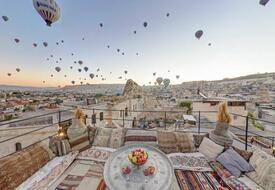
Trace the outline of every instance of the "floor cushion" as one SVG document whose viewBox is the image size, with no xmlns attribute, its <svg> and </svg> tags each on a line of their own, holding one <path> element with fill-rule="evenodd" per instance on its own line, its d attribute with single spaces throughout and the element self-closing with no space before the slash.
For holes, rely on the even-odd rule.
<svg viewBox="0 0 275 190">
<path fill-rule="evenodd" d="M 209 134 L 207 133 L 205 134 L 193 134 L 194 144 L 196 148 L 198 148 L 203 140 L 204 136 L 205 137 L 209 138 Z"/>
<path fill-rule="evenodd" d="M 126 145 L 135 143 L 140 143 L 149 145 L 153 146 L 157 146 L 157 132 L 155 131 L 146 130 L 142 130 L 128 129 L 126 132 L 124 140 L 125 144 Z"/>
<path fill-rule="evenodd" d="M 56 157 L 50 161 L 44 166 L 40 169 L 34 174 L 16 188 L 16 190 L 21 190 L 32 189 L 33 186 L 37 183 L 47 177 L 47 175 L 49 175 L 55 167 L 63 163 L 64 162 L 73 161 L 72 159 L 76 158 L 74 153 L 72 153 L 65 156 L 60 157 Z"/>
<path fill-rule="evenodd" d="M 68 140 L 69 139 L 58 139 L 60 140 L 56 140 L 54 143 L 57 157 L 58 156 L 60 156 L 67 155 L 71 150 L 71 146 Z"/>
<path fill-rule="evenodd" d="M 250 157 L 252 156 L 253 152 L 245 150 L 242 150 L 234 146 L 232 146 L 233 149 L 247 161 L 249 161 Z"/>
<path fill-rule="evenodd" d="M 237 179 L 243 183 L 252 190 L 262 190 L 264 189 L 248 177 L 246 175 L 243 175 Z"/>
<path fill-rule="evenodd" d="M 240 176 L 242 172 L 250 172 L 254 170 L 252 166 L 241 156 L 232 148 L 230 148 L 228 149 L 217 157 L 216 160 L 220 162 L 230 173 L 236 177 L 238 177 Z"/>
<path fill-rule="evenodd" d="M 124 139 L 126 130 L 122 128 L 116 128 L 112 130 L 112 133 L 110 139 L 109 145 L 108 147 L 117 149 L 118 148 L 124 145 Z"/>
<path fill-rule="evenodd" d="M 255 170 L 255 172 L 251 172 L 246 174 L 247 175 L 254 181 L 263 188 L 268 190 L 275 189 L 275 158 L 263 151 L 256 147 L 252 147 L 253 153 L 253 154 L 250 158 L 249 162 Z"/>
<path fill-rule="evenodd" d="M 195 152 L 196 150 L 194 143 L 193 136 L 193 135 L 189 133 L 185 133 L 177 132 L 176 134 L 175 132 L 176 142 L 178 146 L 178 151 L 182 153 L 186 153 Z"/>
<path fill-rule="evenodd" d="M 93 146 L 106 147 L 110 146 L 109 145 L 110 139 L 112 132 L 112 128 L 108 128 L 101 127 L 97 128 L 97 130 L 96 135 L 94 139 Z"/>
<path fill-rule="evenodd" d="M 72 150 L 75 151 L 77 150 L 81 152 L 82 151 L 87 149 L 91 147 L 89 139 L 88 134 L 86 131 L 85 133 L 75 137 L 73 139 L 69 139 L 69 140 L 71 147 Z"/>
<path fill-rule="evenodd" d="M 199 152 L 206 156 L 209 161 L 215 160 L 218 155 L 221 154 L 224 148 L 224 147 L 219 145 L 207 138 L 203 138 L 203 140 L 198 149 Z"/>
<path fill-rule="evenodd" d="M 171 161 L 174 168 L 174 169 L 178 169 L 192 171 L 213 171 L 209 164 L 208 165 L 208 161 L 204 155 L 198 152 L 194 152 L 196 153 L 172 153 L 167 155 L 168 157 Z"/>
<path fill-rule="evenodd" d="M 13 154 L 9 156 L 5 157 L 0 160 L 0 188 L 1 190 L 5 190 L 14 189 L 31 176 L 53 158 L 53 154 L 49 148 L 45 144 L 39 143 L 27 148 Z"/>
<path fill-rule="evenodd" d="M 89 125 L 87 128 L 88 130 L 88 135 L 90 144 L 93 144 L 97 130 L 97 127 Z"/>
<path fill-rule="evenodd" d="M 209 163 L 212 169 L 214 170 L 214 175 L 215 173 L 216 177 L 223 186 L 228 187 L 233 190 L 254 190 L 252 189 L 242 181 L 238 178 L 234 176 L 225 168 L 217 161 L 212 161 Z"/>
</svg>

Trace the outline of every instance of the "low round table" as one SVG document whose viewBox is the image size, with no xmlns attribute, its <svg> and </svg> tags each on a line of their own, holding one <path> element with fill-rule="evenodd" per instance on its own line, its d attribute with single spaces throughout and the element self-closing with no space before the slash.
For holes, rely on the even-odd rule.
<svg viewBox="0 0 275 190">
<path fill-rule="evenodd" d="M 167 156 L 159 150 L 151 146 L 140 144 L 142 145 L 130 145 L 117 149 L 117 151 L 113 152 L 107 161 L 104 168 L 104 179 L 107 186 L 110 190 L 169 190 L 172 182 L 173 168 L 171 163 Z M 143 165 L 138 167 L 132 164 L 128 159 L 128 153 L 137 148 L 141 148 L 148 152 L 148 158 L 147 162 Z M 153 175 L 144 176 L 143 170 L 149 166 L 153 166 L 157 169 Z M 126 166 L 129 166 L 131 169 L 131 173 L 126 175 L 121 172 L 121 169 Z"/>
</svg>

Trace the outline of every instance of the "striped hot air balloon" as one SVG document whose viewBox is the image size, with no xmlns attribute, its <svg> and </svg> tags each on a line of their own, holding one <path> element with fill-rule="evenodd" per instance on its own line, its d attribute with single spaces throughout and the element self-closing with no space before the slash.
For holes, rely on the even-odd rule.
<svg viewBox="0 0 275 190">
<path fill-rule="evenodd" d="M 60 9 L 58 5 L 55 1 L 56 0 L 33 0 L 33 3 L 34 7 L 36 10 L 40 15 L 46 23 L 48 25 L 46 26 L 51 26 L 51 24 L 57 21 L 60 17 Z"/>
</svg>

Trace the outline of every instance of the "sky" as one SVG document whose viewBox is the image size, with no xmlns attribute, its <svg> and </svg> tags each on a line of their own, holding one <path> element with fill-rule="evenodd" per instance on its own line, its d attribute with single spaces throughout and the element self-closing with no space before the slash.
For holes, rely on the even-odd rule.
<svg viewBox="0 0 275 190">
<path fill-rule="evenodd" d="M 261 6 L 257 0 L 151 0 L 56 0 L 61 10 L 61 18 L 49 28 L 34 9 L 32 0 L 0 0 L 0 16 L 7 15 L 10 21 L 4 22 L 0 17 L 0 84 L 35 86 L 59 86 L 70 85 L 73 79 L 78 85 L 81 81 L 85 83 L 125 83 L 125 79 L 132 79 L 140 84 L 153 84 L 157 77 L 169 78 L 172 84 L 178 84 L 185 81 L 200 80 L 213 80 L 240 76 L 250 74 L 268 72 L 275 72 L 275 4 L 272 0 L 265 6 Z M 101 75 L 107 80 L 103 82 L 100 77 L 92 79 L 88 77 L 90 73 Z M 197 30 L 203 30 L 204 34 L 199 40 L 194 37 Z M 81 60 L 85 63 L 81 66 L 73 61 Z M 57 66 L 62 69 L 59 73 L 54 70 Z M 87 73 L 82 70 L 86 66 L 90 69 Z M 42 42 L 47 42 L 49 47 L 43 47 Z M 14 38 L 20 39 L 20 43 L 15 43 Z M 38 48 L 33 47 L 32 43 L 38 43 Z M 148 26 L 143 28 L 143 22 L 147 22 Z M 15 68 L 20 68 L 21 72 L 16 72 Z M 127 75 L 124 74 L 124 69 L 128 71 Z M 99 27 L 99 23 L 103 23 L 103 27 Z M 180 79 L 176 79 L 176 75 L 180 75 Z M 77 72 L 80 67 L 83 72 Z M 122 50 L 119 54 L 116 49 Z M 61 57 L 62 61 L 56 62 Z M 100 67 L 100 72 L 95 71 Z M 122 75 L 122 80 L 117 78 Z M 166 17 L 167 12 L 171 15 Z M 153 72 L 157 73 L 154 78 Z M 6 74 L 11 72 L 12 76 Z M 63 45 L 60 40 L 64 40 Z M 123 57 L 122 52 L 126 52 Z M 53 59 L 49 55 L 54 55 Z M 137 34 L 132 33 L 136 30 Z"/>
</svg>

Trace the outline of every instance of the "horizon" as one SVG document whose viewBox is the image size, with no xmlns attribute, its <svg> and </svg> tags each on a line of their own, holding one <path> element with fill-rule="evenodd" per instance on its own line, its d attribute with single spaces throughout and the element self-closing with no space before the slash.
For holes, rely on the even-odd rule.
<svg viewBox="0 0 275 190">
<path fill-rule="evenodd" d="M 57 1 L 61 10 L 61 18 L 50 27 L 47 27 L 42 19 L 37 13 L 31 1 L 26 2 L 12 0 L 5 3 L 0 9 L 0 16 L 8 16 L 9 20 L 5 23 L 0 17 L 0 68 L 0 84 L 6 85 L 36 87 L 47 87 L 68 86 L 73 79 L 78 85 L 80 82 L 94 84 L 126 84 L 124 78 L 132 79 L 140 85 L 154 83 L 157 77 L 170 78 L 172 84 L 181 84 L 181 82 L 219 80 L 258 73 L 275 72 L 275 56 L 273 52 L 275 48 L 275 26 L 269 23 L 274 23 L 275 17 L 275 5 L 272 0 L 265 6 L 259 5 L 257 1 L 220 1 L 208 0 L 203 2 L 196 0 L 191 2 L 178 0 L 167 2 L 163 0 L 153 0 L 149 2 L 144 0 L 134 2 L 125 0 L 118 2 L 112 2 L 99 0 L 91 1 L 86 0 L 80 1 Z M 89 79 L 89 73 L 97 74 L 96 68 L 100 68 L 99 78 Z M 195 32 L 201 29 L 204 33 L 200 40 L 195 38 Z M 80 60 L 85 63 L 81 66 L 73 63 Z M 57 66 L 62 68 L 60 74 L 54 70 Z M 82 71 L 85 66 L 90 67 L 88 72 Z M 43 47 L 42 42 L 47 42 L 49 47 Z M 142 26 L 143 22 L 149 22 L 146 28 Z M 37 43 L 39 47 L 33 48 L 32 43 Z M 19 43 L 14 43 L 14 38 L 20 39 Z M 101 81 L 100 74 L 107 80 Z M 15 68 L 20 68 L 21 72 L 16 72 Z M 175 75 L 181 75 L 177 81 Z M 76 70 L 82 68 L 81 74 Z M 103 27 L 99 27 L 99 23 L 103 23 Z M 152 74 L 153 72 L 157 73 L 155 78 Z M 119 80 L 118 76 L 122 76 L 123 80 Z M 132 34 L 135 29 L 138 34 Z M 123 71 L 128 70 L 127 76 Z M 54 59 L 49 56 L 54 54 Z M 62 61 L 56 62 L 61 57 Z M 10 72 L 12 76 L 6 76 Z M 169 12 L 169 17 L 165 16 Z M 119 54 L 117 48 L 121 50 Z M 125 55 L 120 54 L 125 51 Z M 69 55 L 74 52 L 74 56 Z M 73 69 L 68 68 L 73 65 Z M 51 73 L 55 77 L 50 77 Z M 50 61 L 45 60 L 49 57 Z"/>
<path fill-rule="evenodd" d="M 254 73 L 246 75 L 238 76 L 230 78 L 226 77 L 225 77 L 221 79 L 213 80 L 200 80 L 184 81 L 180 82 L 182 83 L 170 84 L 171 85 L 180 85 L 184 83 L 193 82 L 202 82 L 200 81 L 209 82 L 216 81 L 229 80 L 234 79 L 240 77 L 244 77 L 254 75 L 268 74 L 275 73 L 275 72 L 266 72 L 262 73 Z M 24 85 L 8 84 L 4 84 L 0 83 L 0 86 L 18 87 L 35 88 L 58 88 L 60 87 L 52 86 L 34 86 Z M 125 81 L 125 83 L 102 83 L 84 84 L 78 84 L 72 85 L 74 84 L 70 84 L 63 86 L 61 86 L 61 88 L 71 86 L 77 86 L 94 85 L 125 85 L 126 83 L 128 81 Z M 144 86 L 157 86 L 154 84 L 147 84 Z M 139 84 L 137 85 L 143 86 L 143 84 Z M 130 80 L 129 78 L 128 80 Z"/>
</svg>

